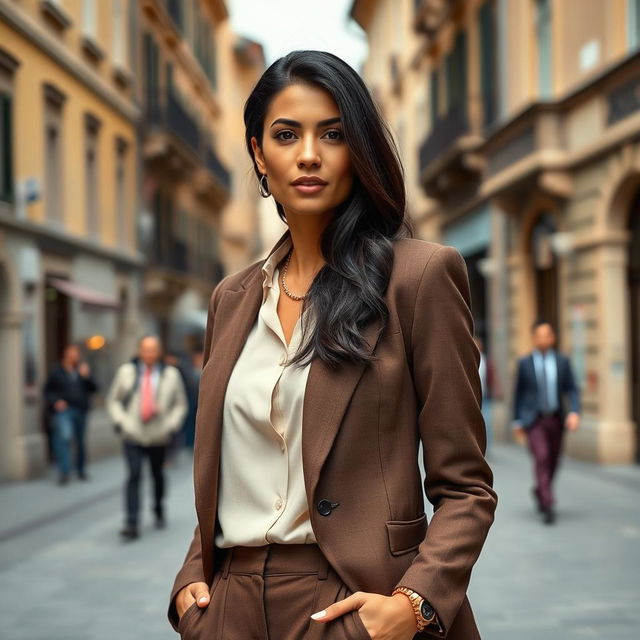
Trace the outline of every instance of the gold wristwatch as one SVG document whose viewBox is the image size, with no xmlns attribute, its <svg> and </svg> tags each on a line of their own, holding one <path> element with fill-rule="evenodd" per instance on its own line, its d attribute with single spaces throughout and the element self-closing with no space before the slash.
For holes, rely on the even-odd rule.
<svg viewBox="0 0 640 640">
<path fill-rule="evenodd" d="M 436 613 L 432 606 L 418 593 L 407 587 L 399 586 L 393 590 L 392 595 L 398 593 L 402 593 L 408 596 L 416 618 L 418 633 L 428 627 L 435 625 L 440 632 L 442 630 L 438 621 Z"/>
</svg>

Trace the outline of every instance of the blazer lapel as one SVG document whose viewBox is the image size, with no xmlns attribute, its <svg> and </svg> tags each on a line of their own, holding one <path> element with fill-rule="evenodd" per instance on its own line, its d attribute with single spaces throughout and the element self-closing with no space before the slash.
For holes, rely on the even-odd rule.
<svg viewBox="0 0 640 640">
<path fill-rule="evenodd" d="M 202 531 L 204 541 L 213 535 L 214 516 L 216 512 L 224 398 L 232 371 L 257 317 L 262 300 L 262 276 L 260 263 L 241 281 L 239 290 L 228 289 L 223 292 L 216 311 L 216 329 L 209 359 L 202 373 L 197 421 L 194 466 L 196 505 L 201 522 L 212 528 L 209 532 Z M 352 395 L 366 365 L 349 363 L 333 370 L 315 356 L 310 365 L 303 405 L 302 434 L 303 471 L 308 502 L 311 508 L 314 493 L 322 466 L 330 450 Z M 372 354 L 381 333 L 381 323 L 376 319 L 363 329 L 367 353 Z M 274 245 L 269 255 L 283 242 L 289 230 Z"/>
<path fill-rule="evenodd" d="M 366 367 L 364 364 L 347 363 L 333 370 L 317 357 L 312 360 L 307 381 L 303 406 L 302 439 L 303 472 L 308 505 L 313 509 L 313 498 L 323 464 L 330 451 L 353 393 Z M 371 354 L 374 350 L 380 337 L 382 326 L 377 319 L 366 326 L 362 332 L 366 342 L 366 353 Z"/>
</svg>

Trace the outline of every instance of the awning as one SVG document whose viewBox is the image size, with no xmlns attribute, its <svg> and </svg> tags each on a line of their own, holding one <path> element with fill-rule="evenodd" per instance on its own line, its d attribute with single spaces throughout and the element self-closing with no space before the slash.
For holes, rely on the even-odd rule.
<svg viewBox="0 0 640 640">
<path fill-rule="evenodd" d="M 59 291 L 75 299 L 88 306 L 99 307 L 103 309 L 119 310 L 121 306 L 120 302 L 116 299 L 103 293 L 71 281 L 58 278 L 47 278 L 47 283 Z"/>
</svg>

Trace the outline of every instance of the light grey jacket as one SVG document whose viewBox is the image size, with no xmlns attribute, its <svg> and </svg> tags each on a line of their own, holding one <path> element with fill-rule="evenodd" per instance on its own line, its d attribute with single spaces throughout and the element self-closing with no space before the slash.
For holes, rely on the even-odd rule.
<svg viewBox="0 0 640 640">
<path fill-rule="evenodd" d="M 120 426 L 122 436 L 127 439 L 146 446 L 165 444 L 169 442 L 171 434 L 181 428 L 188 409 L 188 404 L 183 382 L 179 372 L 175 367 L 167 365 L 161 370 L 155 397 L 158 414 L 147 423 L 143 423 L 140 416 L 140 380 L 125 407 L 126 399 L 135 385 L 136 364 L 128 362 L 119 367 L 106 399 L 107 410 L 113 422 Z"/>
</svg>

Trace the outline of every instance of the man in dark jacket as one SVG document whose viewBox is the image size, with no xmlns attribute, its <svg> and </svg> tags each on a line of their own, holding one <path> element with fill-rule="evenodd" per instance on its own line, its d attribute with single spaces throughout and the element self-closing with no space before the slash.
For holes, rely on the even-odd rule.
<svg viewBox="0 0 640 640">
<path fill-rule="evenodd" d="M 545 321 L 536 321 L 532 328 L 534 347 L 533 351 L 519 360 L 514 402 L 514 428 L 525 434 L 534 462 L 536 485 L 533 490 L 534 497 L 546 525 L 555 522 L 554 501 L 552 483 L 559 463 L 565 429 L 576 430 L 580 422 L 580 401 L 569 358 L 554 349 L 555 334 L 551 324 Z M 569 412 L 565 408 L 565 394 L 568 398 Z"/>
<path fill-rule="evenodd" d="M 75 463 L 78 479 L 88 480 L 85 470 L 85 439 L 86 421 L 91 394 L 97 390 L 97 385 L 91 376 L 88 364 L 80 361 L 80 351 L 77 345 L 71 344 L 65 347 L 60 363 L 54 365 L 43 388 L 52 429 L 53 448 L 59 471 L 59 483 L 63 485 L 69 481 L 71 467 L 70 452 L 72 439 L 75 442 Z"/>
</svg>

